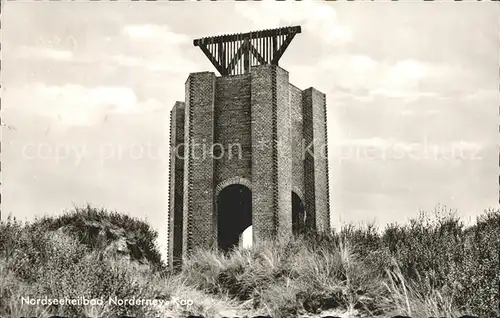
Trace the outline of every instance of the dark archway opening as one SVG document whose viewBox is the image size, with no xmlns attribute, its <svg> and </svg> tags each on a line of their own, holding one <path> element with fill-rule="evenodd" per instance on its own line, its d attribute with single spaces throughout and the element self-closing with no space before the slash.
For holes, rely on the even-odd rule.
<svg viewBox="0 0 500 318">
<path fill-rule="evenodd" d="M 306 217 L 304 205 L 302 201 L 298 195 L 294 192 L 292 192 L 292 231 L 294 235 L 296 235 L 305 233 L 306 227 Z"/>
<path fill-rule="evenodd" d="M 252 225 L 251 196 L 251 191 L 246 186 L 238 184 L 226 186 L 218 195 L 217 200 L 217 214 L 218 236 L 218 247 L 225 252 L 229 251 L 240 243 L 239 238 L 240 234 L 248 227 Z"/>
</svg>

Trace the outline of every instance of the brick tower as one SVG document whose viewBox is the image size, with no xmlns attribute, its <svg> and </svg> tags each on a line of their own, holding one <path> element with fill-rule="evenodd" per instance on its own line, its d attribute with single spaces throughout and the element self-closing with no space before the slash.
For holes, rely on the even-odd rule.
<svg viewBox="0 0 500 318">
<path fill-rule="evenodd" d="M 298 26 L 240 34 L 211 37 L 194 40 L 194 45 L 200 47 L 221 75 L 210 72 L 190 73 L 185 85 L 185 102 L 176 102 L 171 112 L 170 142 L 169 229 L 168 257 L 170 266 L 179 267 L 183 255 L 198 247 L 207 248 L 217 247 L 227 250 L 238 244 L 239 236 L 248 226 L 252 226 L 254 243 L 307 231 L 326 231 L 330 229 L 327 148 L 326 95 L 313 88 L 302 90 L 289 83 L 289 73 L 277 65 L 279 60 L 295 35 L 302 31 Z"/>
</svg>

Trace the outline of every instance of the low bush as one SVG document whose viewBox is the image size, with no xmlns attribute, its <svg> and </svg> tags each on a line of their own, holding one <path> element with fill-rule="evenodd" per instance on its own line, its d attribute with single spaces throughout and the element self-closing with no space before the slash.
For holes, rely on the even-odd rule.
<svg viewBox="0 0 500 318">
<path fill-rule="evenodd" d="M 371 225 L 358 226 L 348 225 L 333 233 L 311 234 L 270 242 L 259 242 L 251 248 L 236 248 L 228 254 L 213 250 L 197 250 L 183 261 L 183 271 L 175 273 L 166 270 L 155 243 L 157 235 L 146 222 L 88 206 L 57 217 L 46 217 L 24 224 L 11 217 L 0 222 L 0 316 L 40 316 L 58 314 L 69 316 L 96 316 L 115 317 L 120 314 L 143 316 L 196 314 L 211 317 L 221 314 L 235 316 L 267 314 L 276 317 L 321 314 L 371 316 L 408 315 L 412 317 L 453 316 L 471 314 L 483 317 L 500 316 L 498 305 L 500 276 L 499 252 L 500 240 L 500 210 L 486 210 L 473 225 L 466 226 L 448 209 L 440 207 L 431 215 L 423 213 L 406 224 L 390 224 L 384 230 Z M 39 298 L 43 295 L 49 298 L 84 298 L 91 299 L 103 297 L 161 299 L 169 301 L 162 307 L 105 305 L 34 306 L 20 303 L 22 297 Z M 194 304 L 189 308 L 175 303 L 175 299 L 189 300 Z"/>
</svg>

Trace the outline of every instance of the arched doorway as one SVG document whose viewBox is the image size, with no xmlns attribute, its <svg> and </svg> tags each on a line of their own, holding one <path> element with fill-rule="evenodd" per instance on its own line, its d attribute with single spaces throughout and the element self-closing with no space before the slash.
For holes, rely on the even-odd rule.
<svg viewBox="0 0 500 318">
<path fill-rule="evenodd" d="M 225 252 L 229 251 L 240 243 L 240 236 L 245 229 L 252 225 L 251 196 L 251 192 L 249 188 L 240 184 L 233 184 L 226 187 L 220 191 L 217 197 L 217 214 L 218 236 L 218 247 Z"/>
<path fill-rule="evenodd" d="M 306 217 L 304 205 L 302 201 L 298 195 L 294 192 L 292 190 L 292 231 L 294 235 L 297 235 L 305 232 L 306 226 Z"/>
</svg>

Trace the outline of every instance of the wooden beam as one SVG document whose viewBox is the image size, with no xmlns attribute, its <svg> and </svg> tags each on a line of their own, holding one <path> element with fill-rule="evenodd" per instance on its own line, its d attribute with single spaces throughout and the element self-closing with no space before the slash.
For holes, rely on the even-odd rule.
<svg viewBox="0 0 500 318">
<path fill-rule="evenodd" d="M 247 73 L 249 72 L 250 68 L 250 40 L 245 40 L 242 45 L 243 46 L 244 46 L 244 66 L 244 72 Z"/>
<path fill-rule="evenodd" d="M 231 72 L 234 68 L 236 64 L 241 57 L 242 56 L 245 45 L 245 41 L 238 49 L 233 57 L 230 62 L 226 69 L 226 73 L 228 74 L 232 73 Z"/>
<path fill-rule="evenodd" d="M 224 75 L 224 69 L 219 63 L 216 59 L 210 52 L 207 48 L 205 44 L 199 46 L 200 48 L 204 53 L 217 70 L 221 75 Z"/>
<path fill-rule="evenodd" d="M 194 40 L 193 44 L 201 49 L 220 74 L 225 75 L 244 73 L 249 72 L 254 57 L 259 64 L 270 64 L 277 65 L 280 59 L 296 34 L 301 32 L 301 26 L 294 26 L 253 32 L 202 38 Z"/>
<path fill-rule="evenodd" d="M 223 44 L 224 43 L 218 43 L 218 62 L 219 62 L 222 69 L 225 69 L 226 60 L 225 59 L 226 52 L 225 47 Z"/>
<path fill-rule="evenodd" d="M 250 51 L 259 62 L 259 63 L 264 64 L 268 64 L 268 63 L 265 59 L 251 43 L 250 46 Z"/>
<path fill-rule="evenodd" d="M 291 27 L 286 27 L 266 30 L 253 32 L 235 34 L 218 36 L 201 38 L 193 41 L 194 46 L 197 46 L 208 43 L 216 43 L 236 41 L 243 40 L 260 38 L 277 36 L 279 34 L 283 35 L 288 34 L 297 33 L 301 33 L 301 26 L 293 26 Z"/>
<path fill-rule="evenodd" d="M 275 36 L 276 37 L 272 37 L 272 43 L 271 54 L 270 58 L 269 58 L 271 62 L 270 64 L 274 64 L 272 62 L 275 56 L 276 56 L 277 48 L 278 44 L 277 43 L 277 37 Z"/>
<path fill-rule="evenodd" d="M 294 33 L 290 34 L 289 34 L 281 46 L 273 57 L 271 64 L 277 64 L 279 60 L 293 39 L 295 35 Z"/>
</svg>

